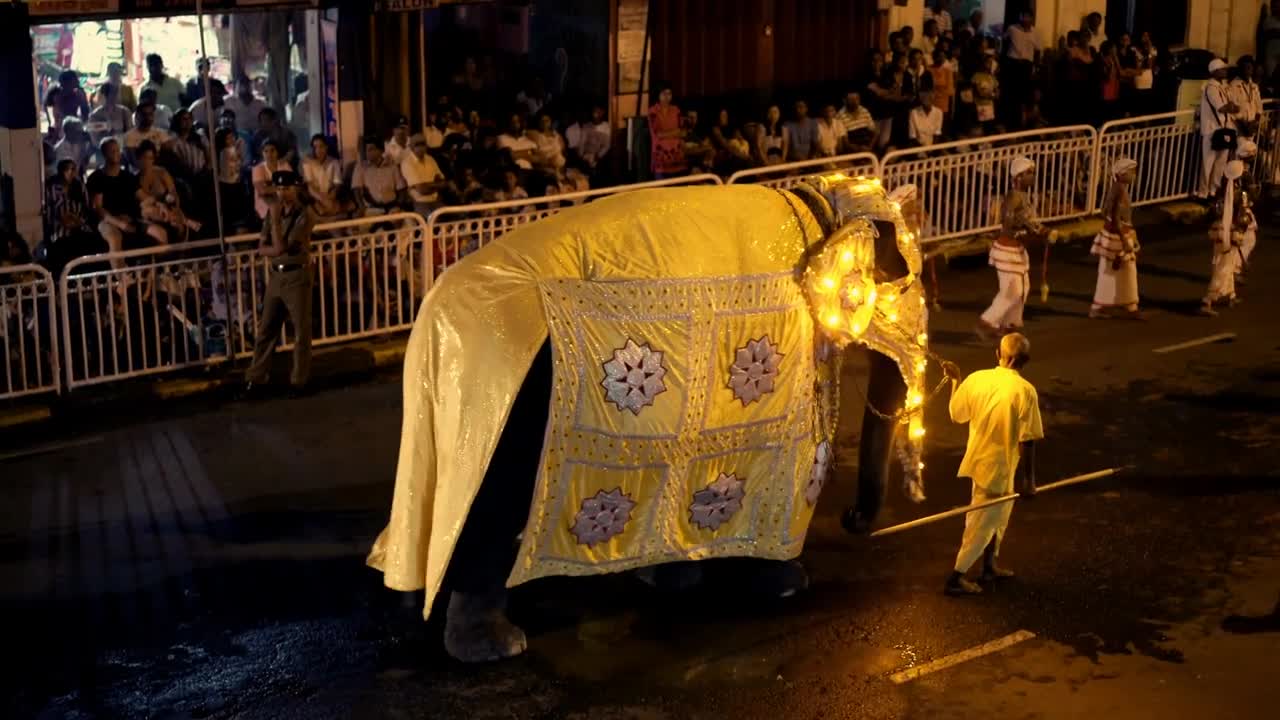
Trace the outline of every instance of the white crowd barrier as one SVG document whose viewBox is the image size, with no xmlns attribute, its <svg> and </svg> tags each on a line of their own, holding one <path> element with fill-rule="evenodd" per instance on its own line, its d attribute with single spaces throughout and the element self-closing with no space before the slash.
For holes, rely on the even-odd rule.
<svg viewBox="0 0 1280 720">
<path fill-rule="evenodd" d="M 225 265 L 216 240 L 83 257 L 69 263 L 60 284 L 65 380 L 67 389 L 219 363 L 231 357 L 250 356 L 269 264 L 256 254 L 256 236 L 231 237 Z M 411 327 L 416 306 L 427 288 L 423 278 L 416 273 L 427 227 L 419 214 L 406 213 L 318 226 L 311 250 L 313 265 L 313 344 L 322 345 L 393 333 Z M 288 331 L 282 347 L 288 347 Z"/>
<path fill-rule="evenodd" d="M 1130 195 L 1134 206 L 1154 204 L 1187 197 L 1194 193 L 1199 182 L 1201 163 L 1201 136 L 1196 121 L 1196 111 L 1189 110 L 1113 121 L 1103 125 L 1099 133 L 1094 172 L 1093 207 L 1099 209 L 1111 182 L 1110 168 L 1115 161 L 1122 158 L 1132 159 L 1138 163 L 1137 178 L 1130 188 Z"/>
<path fill-rule="evenodd" d="M 519 226 L 556 214 L 566 208 L 590 202 L 601 198 L 647 188 L 692 185 L 721 185 L 722 181 L 718 176 L 707 174 L 601 188 L 565 194 L 461 206 L 446 206 L 433 211 L 427 221 L 427 234 L 434 252 L 424 256 L 423 274 L 432 279 L 459 259 Z"/>
<path fill-rule="evenodd" d="M 742 170 L 731 175 L 726 184 L 757 184 L 782 189 L 793 187 L 809 177 L 833 172 L 840 172 L 850 175 L 879 175 L 880 160 L 874 153 L 858 153 Z"/>
<path fill-rule="evenodd" d="M 0 400 L 221 363 L 251 354 L 268 265 L 256 254 L 256 236 L 231 237 L 225 264 L 217 241 L 204 241 L 80 258 L 71 262 L 58 282 L 37 265 L 0 268 L 0 347 L 5 353 L 0 375 Z M 930 242 L 991 232 L 1000 226 L 1000 200 L 1010 187 L 1009 163 L 1023 154 L 1038 162 L 1032 195 L 1041 219 L 1052 222 L 1096 213 L 1107 187 L 1111 162 L 1124 155 L 1139 162 L 1139 177 L 1131 192 L 1137 206 L 1182 198 L 1195 191 L 1200 168 L 1200 137 L 1193 110 L 1109 122 L 1099 130 L 1086 126 L 1053 128 L 959 141 L 889 153 L 881 161 L 867 152 L 741 171 L 729 177 L 728 184 L 752 183 L 787 189 L 812 176 L 833 171 L 881 177 L 889 188 L 913 182 L 919 189 L 926 216 L 921 239 Z M 437 209 L 427 218 L 411 213 L 319 225 L 311 250 L 314 267 L 313 342 L 319 345 L 390 334 L 411 328 L 418 305 L 438 275 L 462 257 L 511 230 L 573 206 L 638 189 L 693 184 L 723 184 L 716 175 L 699 175 L 560 195 Z M 1262 183 L 1280 182 L 1280 104 L 1268 101 L 1257 136 L 1260 151 L 1251 168 Z"/>
<path fill-rule="evenodd" d="M 1097 133 L 1091 126 L 1069 126 L 964 140 L 888 153 L 881 162 L 881 176 L 886 186 L 891 188 L 910 183 L 916 185 L 925 213 L 922 242 L 932 242 L 996 230 L 1001 224 L 1000 201 L 1010 187 L 1009 166 L 1013 159 L 1025 155 L 1037 163 L 1036 184 L 1031 194 L 1040 218 L 1045 221 L 1060 220 L 1083 216 L 1093 211 L 1089 196 Z"/>
<path fill-rule="evenodd" d="M 0 354 L 0 400 L 47 392 L 60 390 L 56 325 L 55 285 L 52 277 L 42 266 L 28 265 L 0 266 Z"/>
<path fill-rule="evenodd" d="M 1257 141 L 1260 150 L 1254 161 L 1253 171 L 1255 179 L 1264 184 L 1274 184 L 1280 181 L 1280 102 L 1273 100 L 1264 101 L 1264 111 L 1260 120 Z"/>
</svg>

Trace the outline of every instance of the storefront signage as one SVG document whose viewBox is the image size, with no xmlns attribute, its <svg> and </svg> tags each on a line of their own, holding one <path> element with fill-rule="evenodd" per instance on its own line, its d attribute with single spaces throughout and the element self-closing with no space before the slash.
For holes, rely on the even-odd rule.
<svg viewBox="0 0 1280 720">
<path fill-rule="evenodd" d="M 377 0 L 376 7 L 378 11 L 387 12 L 402 12 L 417 11 L 436 8 L 446 5 L 469 4 L 475 4 L 483 2 L 489 2 L 493 0 Z"/>
<path fill-rule="evenodd" d="M 109 13 L 114 13 L 119 11 L 120 0 L 28 0 L 27 7 L 28 16 L 39 17 L 54 15 L 79 15 Z"/>
<path fill-rule="evenodd" d="M 28 17 L 47 23 L 46 18 L 59 18 L 69 20 L 77 20 L 92 16 L 105 16 L 126 17 L 146 15 L 184 15 L 195 14 L 197 7 L 196 0 L 20 0 L 26 4 Z M 200 4 L 205 12 L 225 12 L 240 9 L 264 9 L 272 7 L 317 7 L 321 5 L 320 0 L 205 0 Z"/>
</svg>

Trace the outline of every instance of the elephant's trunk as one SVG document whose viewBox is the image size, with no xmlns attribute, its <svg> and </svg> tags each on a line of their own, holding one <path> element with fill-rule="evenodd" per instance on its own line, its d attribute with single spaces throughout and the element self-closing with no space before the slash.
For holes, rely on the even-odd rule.
<svg viewBox="0 0 1280 720">
<path fill-rule="evenodd" d="M 898 367 L 894 360 L 878 352 L 869 352 L 870 366 L 867 393 L 868 406 L 864 412 L 859 450 L 858 481 L 854 506 L 846 510 L 843 517 L 843 526 L 851 533 L 867 533 L 882 507 L 886 490 L 897 420 L 879 416 L 877 412 L 891 417 L 901 409 L 905 400 L 906 387 Z"/>
</svg>

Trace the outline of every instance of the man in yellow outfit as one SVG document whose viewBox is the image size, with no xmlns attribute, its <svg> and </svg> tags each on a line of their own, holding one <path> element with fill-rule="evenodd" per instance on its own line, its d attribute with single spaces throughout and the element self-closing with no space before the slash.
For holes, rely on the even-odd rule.
<svg viewBox="0 0 1280 720">
<path fill-rule="evenodd" d="M 952 397 L 948 408 L 953 422 L 969 424 L 968 443 L 957 475 L 972 480 L 972 502 L 977 503 L 1012 494 L 1017 477 L 1022 480 L 1020 491 L 1025 497 L 1035 494 L 1035 442 L 1044 436 L 1036 389 L 1019 373 L 1030 358 L 1030 341 L 1020 333 L 1011 333 L 1002 338 L 997 352 L 998 366 L 973 373 L 961 383 L 959 368 L 953 363 L 944 363 L 944 371 L 952 381 Z M 981 594 L 982 588 L 964 576 L 981 555 L 984 560 L 983 580 L 989 582 L 1014 576 L 995 563 L 1011 514 L 1012 501 L 967 513 L 962 545 L 952 573 L 945 585 L 946 594 L 956 596 Z"/>
</svg>

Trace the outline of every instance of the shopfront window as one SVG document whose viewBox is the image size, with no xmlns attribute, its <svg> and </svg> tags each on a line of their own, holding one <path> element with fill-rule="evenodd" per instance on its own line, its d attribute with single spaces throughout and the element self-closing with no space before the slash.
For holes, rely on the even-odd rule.
<svg viewBox="0 0 1280 720">
<path fill-rule="evenodd" d="M 72 222 L 47 212 L 65 196 L 79 197 L 83 216 L 75 224 L 88 239 L 83 245 L 111 249 L 216 236 L 220 228 L 229 234 L 254 230 L 262 218 L 255 212 L 253 174 L 272 145 L 281 159 L 296 169 L 314 134 L 334 134 L 333 17 L 315 9 L 141 18 L 99 18 L 32 26 L 39 124 L 44 149 L 45 240 L 57 239 Z M 97 202 L 123 173 L 140 188 L 135 197 L 115 198 L 122 209 L 114 213 Z M 115 148 L 103 149 L 110 139 Z"/>
</svg>

